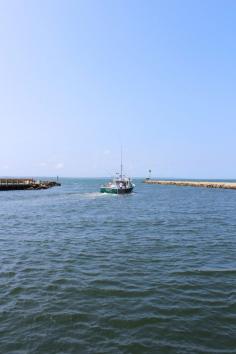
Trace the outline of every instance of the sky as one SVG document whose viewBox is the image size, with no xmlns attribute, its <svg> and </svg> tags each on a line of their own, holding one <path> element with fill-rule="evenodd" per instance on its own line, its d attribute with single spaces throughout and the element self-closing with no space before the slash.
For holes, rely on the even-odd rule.
<svg viewBox="0 0 236 354">
<path fill-rule="evenodd" d="M 235 148 L 236 140 L 236 0 L 201 0 L 82 0 L 0 0 L 0 176 L 50 176 L 93 177 L 110 176 L 119 170 L 121 144 L 123 148 L 125 172 L 131 176 L 146 176 L 151 168 L 153 177 L 218 178 L 236 178 Z"/>
</svg>

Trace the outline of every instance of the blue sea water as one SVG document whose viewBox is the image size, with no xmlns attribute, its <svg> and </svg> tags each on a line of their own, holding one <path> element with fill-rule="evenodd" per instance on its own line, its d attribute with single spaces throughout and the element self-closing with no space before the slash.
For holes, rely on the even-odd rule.
<svg viewBox="0 0 236 354">
<path fill-rule="evenodd" d="M 62 186 L 48 190 L 0 192 L 0 354 L 20 354 L 135 353 L 236 353 L 236 191 L 230 190 L 152 185 L 146 185 L 137 179 L 135 192 L 131 195 L 108 195 L 99 193 L 99 186 L 104 181 L 97 179 L 62 179 Z"/>
</svg>

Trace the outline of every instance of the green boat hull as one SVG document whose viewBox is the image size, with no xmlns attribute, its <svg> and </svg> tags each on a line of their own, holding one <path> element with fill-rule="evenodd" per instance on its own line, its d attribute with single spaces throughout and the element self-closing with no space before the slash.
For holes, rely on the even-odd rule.
<svg viewBox="0 0 236 354">
<path fill-rule="evenodd" d="M 112 188 L 105 187 L 101 187 L 100 190 L 101 193 L 119 194 L 128 194 L 132 192 L 133 191 L 133 187 L 129 188 L 122 189 Z"/>
</svg>

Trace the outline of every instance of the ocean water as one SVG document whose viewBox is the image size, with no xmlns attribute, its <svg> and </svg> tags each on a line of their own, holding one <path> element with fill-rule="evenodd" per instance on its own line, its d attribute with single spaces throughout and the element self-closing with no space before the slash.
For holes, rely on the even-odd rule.
<svg viewBox="0 0 236 354">
<path fill-rule="evenodd" d="M 22 191 L 0 192 L 0 354 L 14 354 L 140 353 L 236 353 L 236 191 L 229 190 L 168 186 L 146 185 L 137 179 L 135 193 L 126 196 L 106 195 L 98 193 L 102 181 L 98 179 L 63 179 L 61 187 L 38 191 Z"/>
</svg>

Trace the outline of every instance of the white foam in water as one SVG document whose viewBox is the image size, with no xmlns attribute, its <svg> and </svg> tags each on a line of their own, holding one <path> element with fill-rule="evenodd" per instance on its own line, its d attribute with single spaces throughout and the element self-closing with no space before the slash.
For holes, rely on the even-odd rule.
<svg viewBox="0 0 236 354">
<path fill-rule="evenodd" d="M 117 196 L 117 194 L 106 193 L 94 192 L 88 192 L 90 193 L 85 193 L 80 195 L 88 199 L 97 199 L 95 198 L 110 196 L 110 197 L 115 196 Z"/>
</svg>

